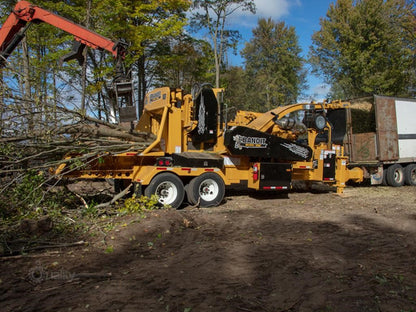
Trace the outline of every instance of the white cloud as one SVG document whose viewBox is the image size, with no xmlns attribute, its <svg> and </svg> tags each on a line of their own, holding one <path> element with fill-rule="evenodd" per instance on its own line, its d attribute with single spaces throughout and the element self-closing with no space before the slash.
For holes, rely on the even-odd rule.
<svg viewBox="0 0 416 312">
<path fill-rule="evenodd" d="M 255 26 L 259 18 L 271 18 L 274 20 L 278 20 L 287 15 L 292 7 L 301 5 L 300 0 L 254 0 L 256 7 L 256 12 L 253 16 L 252 12 L 239 10 L 230 16 L 229 23 L 232 25 L 239 24 L 239 26 L 245 26 L 251 28 Z"/>
<path fill-rule="evenodd" d="M 304 92 L 306 93 L 300 98 L 302 99 L 299 100 L 308 102 L 311 101 L 321 102 L 328 98 L 328 94 L 330 91 L 330 85 L 320 82 L 322 83 L 317 84 L 313 84 L 315 85 Z M 313 80 L 313 83 L 315 83 L 315 80 Z"/>
<path fill-rule="evenodd" d="M 255 0 L 256 8 L 256 16 L 260 17 L 264 17 L 266 18 L 270 17 L 274 19 L 278 19 L 283 16 L 288 14 L 289 10 L 290 4 L 288 0 L 276 0 L 272 1 L 268 0 Z"/>
<path fill-rule="evenodd" d="M 327 84 L 323 84 L 325 83 L 317 85 L 313 88 L 313 94 L 322 95 L 326 96 L 330 91 L 330 86 Z"/>
<path fill-rule="evenodd" d="M 305 90 L 298 100 L 298 102 L 309 102 L 313 101 L 317 102 L 321 102 L 327 99 L 328 97 L 328 93 L 329 93 L 331 89 L 330 85 L 327 84 L 322 82 L 317 83 L 317 78 L 308 77 L 312 80 L 308 82 L 313 86 Z"/>
</svg>

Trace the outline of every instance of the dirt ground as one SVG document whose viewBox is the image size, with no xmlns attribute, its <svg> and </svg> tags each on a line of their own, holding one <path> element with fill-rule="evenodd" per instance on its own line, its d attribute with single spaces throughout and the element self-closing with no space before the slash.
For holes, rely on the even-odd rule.
<svg viewBox="0 0 416 312">
<path fill-rule="evenodd" d="M 179 210 L 163 210 L 150 212 L 143 218 L 136 216 L 118 217 L 116 225 L 107 232 L 86 235 L 86 245 L 30 253 L 26 256 L 0 259 L 0 311 L 178 311 L 182 312 L 211 311 L 249 312 L 254 311 L 278 312 L 283 311 L 388 311 L 405 312 L 416 311 L 416 187 L 352 187 L 346 189 L 343 197 L 329 192 L 320 193 L 302 192 L 280 196 L 252 193 L 246 194 L 228 193 L 225 202 L 220 207 L 205 209 L 189 207 Z"/>
</svg>

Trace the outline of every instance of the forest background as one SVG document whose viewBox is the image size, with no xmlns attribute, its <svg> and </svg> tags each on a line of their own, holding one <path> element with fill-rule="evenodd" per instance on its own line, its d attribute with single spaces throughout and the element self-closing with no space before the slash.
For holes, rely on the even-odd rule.
<svg viewBox="0 0 416 312">
<path fill-rule="evenodd" d="M 320 19 L 320 29 L 313 33 L 309 51 L 302 51 L 295 26 L 270 18 L 259 18 L 249 41 L 243 42 L 241 34 L 229 20 L 241 11 L 256 15 L 255 1 L 243 0 L 191 1 L 187 0 L 149 1 L 115 0 L 97 1 L 36 1 L 32 3 L 69 19 L 114 40 L 123 40 L 129 45 L 125 63 L 134 85 L 136 103 L 142 111 L 145 93 L 159 86 L 180 87 L 189 92 L 194 84 L 208 82 L 217 87 L 226 87 L 228 104 L 240 109 L 266 111 L 277 106 L 295 103 L 304 96 L 308 76 L 317 75 L 331 88 L 326 97 L 348 99 L 376 94 L 399 96 L 413 96 L 415 75 L 415 3 L 408 0 L 339 0 L 329 4 L 327 15 Z M 1 134 L 8 130 L 4 123 L 18 100 L 26 100 L 20 115 L 26 115 L 20 126 L 36 124 L 35 115 L 50 115 L 60 105 L 85 111 L 97 118 L 109 121 L 117 111 L 112 98 L 111 89 L 115 65 L 112 56 L 104 51 L 88 49 L 83 67 L 75 61 L 60 66 L 59 60 L 71 48 L 72 36 L 44 23 L 30 28 L 23 42 L 8 60 L 7 67 L 1 71 Z M 13 8 L 16 1 L 3 1 L 0 10 L 3 23 Z M 233 54 L 240 54 L 242 65 L 232 66 Z M 58 116 L 52 114 L 50 120 Z"/>
</svg>

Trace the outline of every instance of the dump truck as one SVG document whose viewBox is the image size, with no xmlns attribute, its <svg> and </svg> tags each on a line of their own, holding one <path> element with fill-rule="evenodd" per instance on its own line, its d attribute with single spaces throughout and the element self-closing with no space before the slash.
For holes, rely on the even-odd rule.
<svg viewBox="0 0 416 312">
<path fill-rule="evenodd" d="M 382 184 L 397 187 L 404 185 L 416 185 L 416 124 L 414 120 L 416 109 L 416 99 L 411 99 L 382 96 L 377 95 L 366 101 L 358 101 L 346 110 L 329 112 L 328 119 L 336 129 L 334 136 L 335 142 L 344 146 L 346 154 L 349 158 L 351 167 L 358 167 L 363 170 L 365 178 L 370 180 L 372 185 L 378 185 Z"/>
<path fill-rule="evenodd" d="M 218 206 L 222 201 L 227 187 L 269 191 L 289 191 L 293 181 L 320 181 L 336 188 L 340 194 L 346 186 L 347 181 L 361 182 L 364 174 L 360 168 L 349 168 L 343 145 L 332 143 L 332 126 L 326 116 L 329 111 L 347 109 L 350 103 L 338 101 L 327 103 L 300 103 L 277 108 L 265 113 L 239 111 L 229 121 L 227 111 L 223 102 L 224 90 L 201 84 L 190 94 L 186 94 L 184 90 L 166 87 L 153 90 L 146 95 L 144 110 L 135 130 L 142 133 L 154 134 L 155 140 L 143 150 L 114 154 L 110 153 L 86 160 L 83 166 L 75 168 L 71 164 L 71 159 L 76 159 L 79 154 L 68 154 L 66 163 L 61 165 L 55 173 L 69 177 L 89 179 L 113 179 L 134 184 L 136 189 L 148 196 L 156 193 L 160 202 L 176 208 L 181 206 L 185 198 L 190 204 L 205 207 Z"/>
</svg>

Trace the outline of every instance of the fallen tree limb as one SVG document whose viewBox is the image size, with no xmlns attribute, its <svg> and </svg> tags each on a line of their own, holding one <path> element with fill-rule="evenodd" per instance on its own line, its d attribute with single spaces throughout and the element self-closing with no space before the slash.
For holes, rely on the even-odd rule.
<svg viewBox="0 0 416 312">
<path fill-rule="evenodd" d="M 51 256 L 55 256 L 60 253 L 58 252 L 60 251 L 51 251 L 51 252 L 39 254 L 23 254 L 12 256 L 0 256 L 0 261 L 15 260 L 15 259 L 28 258 L 38 258 Z"/>
<path fill-rule="evenodd" d="M 56 134 L 70 134 L 78 136 L 85 136 L 106 137 L 110 137 L 120 139 L 127 141 L 136 142 L 144 142 L 148 141 L 152 138 L 154 138 L 154 136 L 148 133 L 138 133 L 140 132 L 130 133 L 126 132 L 92 124 L 78 123 L 80 124 L 71 125 L 62 127 Z"/>
<path fill-rule="evenodd" d="M 25 252 L 30 251 L 46 249 L 61 248 L 70 247 L 79 246 L 87 244 L 85 241 L 80 241 L 76 242 L 70 243 L 52 244 L 44 245 L 27 248 L 23 248 L 25 249 L 21 250 Z"/>
<path fill-rule="evenodd" d="M 129 186 L 122 191 L 116 195 L 115 195 L 111 201 L 97 205 L 95 208 L 100 209 L 105 208 L 115 203 L 115 202 L 129 193 L 131 188 L 133 184 L 131 183 Z"/>
<path fill-rule="evenodd" d="M 97 124 L 79 122 L 74 124 L 65 125 L 53 130 L 50 129 L 46 131 L 35 131 L 30 134 L 10 137 L 4 137 L 0 138 L 0 143 L 4 144 L 6 143 L 25 142 L 27 145 L 30 141 L 34 141 L 40 144 L 44 141 L 48 142 L 52 145 L 51 138 L 56 139 L 56 136 L 71 135 L 65 142 L 70 142 L 83 137 L 96 137 L 94 138 L 106 137 L 118 139 L 126 142 L 145 142 L 152 141 L 155 137 L 153 134 L 144 132 L 130 131 L 120 128 L 110 128 L 110 127 Z M 72 136 L 76 136 L 74 140 Z"/>
<path fill-rule="evenodd" d="M 88 209 L 89 207 L 87 203 L 83 197 L 78 194 L 74 193 L 73 193 L 79 200 L 80 198 L 80 200 L 83 204 L 85 209 Z"/>
<path fill-rule="evenodd" d="M 13 251 L 11 256 L 1 257 L 0 255 L 0 260 L 5 260 L 16 259 L 16 257 L 24 256 L 22 255 L 12 255 L 15 254 L 31 251 L 49 249 L 62 248 L 78 246 L 86 245 L 88 243 L 84 241 L 79 241 L 77 242 L 69 243 L 53 244 L 43 245 L 26 248 L 21 248 L 23 249 Z"/>
</svg>

